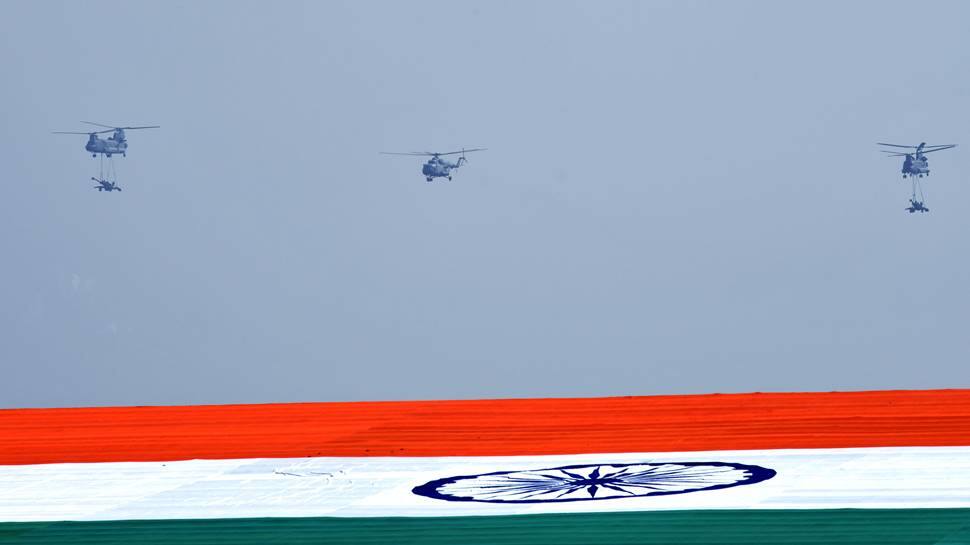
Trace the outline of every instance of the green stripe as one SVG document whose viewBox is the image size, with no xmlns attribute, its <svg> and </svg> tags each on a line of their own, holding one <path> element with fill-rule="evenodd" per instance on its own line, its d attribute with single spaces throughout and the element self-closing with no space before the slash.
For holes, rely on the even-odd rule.
<svg viewBox="0 0 970 545">
<path fill-rule="evenodd" d="M 559 545 L 692 544 L 755 545 L 759 544 L 838 545 L 970 544 L 970 509 L 901 509 L 897 510 L 740 510 L 639 512 L 629 513 L 530 515 L 491 517 L 389 518 L 287 518 L 31 523 L 0 523 L 0 542 L 21 544 L 178 545 L 204 544 L 209 545 L 323 544 L 454 545 L 506 545 L 547 543 Z"/>
</svg>

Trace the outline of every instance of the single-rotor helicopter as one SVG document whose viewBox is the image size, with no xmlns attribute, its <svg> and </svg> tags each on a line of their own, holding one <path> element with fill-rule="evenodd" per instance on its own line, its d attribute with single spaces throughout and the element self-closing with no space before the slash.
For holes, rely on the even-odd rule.
<svg viewBox="0 0 970 545">
<path fill-rule="evenodd" d="M 451 171 L 459 168 L 468 161 L 465 157 L 465 153 L 486 150 L 486 148 L 475 148 L 473 149 L 463 149 L 459 151 L 447 152 L 380 152 L 383 154 L 417 156 L 427 156 L 431 157 L 422 167 L 422 172 L 425 177 L 427 182 L 431 182 L 438 177 L 444 177 L 452 181 L 452 176 Z M 440 157 L 442 156 L 453 155 L 461 154 L 455 163 L 450 163 Z"/>
<path fill-rule="evenodd" d="M 896 157 L 901 156 L 905 157 L 901 172 L 904 179 L 908 176 L 913 177 L 919 177 L 928 176 L 930 171 L 928 165 L 928 160 L 925 156 L 926 153 L 940 151 L 956 147 L 956 145 L 943 145 L 929 146 L 924 142 L 916 146 L 912 146 L 883 143 L 877 143 L 878 145 L 897 148 L 902 148 L 915 150 L 911 152 L 902 152 L 894 150 L 880 150 L 892 157 Z"/>
<path fill-rule="evenodd" d="M 91 180 L 96 182 L 100 185 L 92 186 L 100 192 L 103 191 L 111 192 L 112 191 L 122 191 L 122 188 L 119 187 L 116 182 L 112 182 L 106 179 L 102 179 L 91 177 Z"/>
<path fill-rule="evenodd" d="M 159 128 L 161 126 L 137 126 L 115 127 L 92 122 L 82 121 L 84 123 L 101 127 L 106 127 L 106 130 L 87 132 L 54 131 L 54 134 L 87 134 L 89 138 L 84 148 L 95 157 L 100 154 L 110 157 L 114 154 L 120 154 L 126 157 L 126 151 L 128 146 L 124 130 Z M 113 133 L 109 138 L 100 138 L 98 134 Z"/>
</svg>

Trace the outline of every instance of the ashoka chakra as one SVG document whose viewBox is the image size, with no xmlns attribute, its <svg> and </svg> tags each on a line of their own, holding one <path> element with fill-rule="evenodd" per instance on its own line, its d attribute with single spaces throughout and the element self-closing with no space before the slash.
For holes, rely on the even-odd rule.
<svg viewBox="0 0 970 545">
<path fill-rule="evenodd" d="M 606 464 L 575 465 L 535 470 L 502 471 L 478 475 L 450 477 L 429 482 L 413 489 L 414 493 L 426 497 L 451 501 L 468 501 L 500 503 L 570 502 L 678 494 L 720 489 L 757 483 L 775 476 L 774 470 L 758 466 L 723 462 L 665 462 L 660 463 Z"/>
</svg>

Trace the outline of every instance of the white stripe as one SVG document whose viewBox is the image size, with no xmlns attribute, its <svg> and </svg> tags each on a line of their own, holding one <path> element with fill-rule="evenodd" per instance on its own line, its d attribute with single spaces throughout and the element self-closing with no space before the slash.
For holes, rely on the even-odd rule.
<svg viewBox="0 0 970 545">
<path fill-rule="evenodd" d="M 0 521 L 98 520 L 337 516 L 346 517 L 494 515 L 535 513 L 707 509 L 925 508 L 970 507 L 970 447 L 914 447 L 902 448 L 824 449 L 501 457 L 377 458 L 330 458 L 203 460 L 160 463 L 147 462 L 0 466 Z M 414 495 L 412 488 L 439 478 L 512 470 L 541 469 L 566 465 L 677 462 L 728 462 L 762 466 L 777 471 L 777 476 L 757 484 L 682 494 L 563 503 L 507 504 L 447 501 Z"/>
</svg>

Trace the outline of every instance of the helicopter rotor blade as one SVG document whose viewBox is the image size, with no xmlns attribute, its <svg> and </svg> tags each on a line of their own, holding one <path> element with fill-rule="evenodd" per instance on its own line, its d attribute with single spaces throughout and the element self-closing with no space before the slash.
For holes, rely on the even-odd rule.
<svg viewBox="0 0 970 545">
<path fill-rule="evenodd" d="M 108 125 L 97 123 L 86 121 L 81 121 L 81 123 L 97 126 L 98 126 L 111 129 L 115 129 L 117 127 Z"/>
<path fill-rule="evenodd" d="M 918 147 L 919 146 L 898 145 L 894 144 L 882 143 L 877 143 L 877 145 L 880 145 L 894 147 L 902 148 L 917 149 Z"/>
<path fill-rule="evenodd" d="M 937 151 L 940 151 L 957 147 L 957 145 L 944 145 L 940 146 L 936 146 L 931 149 L 923 149 L 921 153 L 924 154 Z M 898 156 L 915 155 L 915 153 L 907 153 L 885 150 L 880 150 L 880 151 L 889 155 L 890 156 Z"/>
<path fill-rule="evenodd" d="M 100 134 L 113 132 L 113 129 L 109 130 L 98 131 L 86 132 L 62 131 L 52 131 L 53 134 L 68 134 L 89 135 Z"/>
<path fill-rule="evenodd" d="M 922 153 L 924 154 L 927 153 L 949 149 L 950 149 L 957 146 L 955 145 L 947 145 L 949 146 L 939 147 L 935 149 L 926 150 L 924 149 Z"/>
<path fill-rule="evenodd" d="M 475 148 L 471 149 L 467 149 L 450 152 L 440 153 L 436 155 L 446 155 L 463 154 L 468 152 L 483 151 L 487 150 L 487 148 Z"/>
<path fill-rule="evenodd" d="M 81 123 L 107 128 L 112 130 L 121 129 L 127 130 L 136 129 L 161 128 L 159 126 L 114 126 L 97 123 L 93 122 L 85 121 L 81 121 Z"/>
<path fill-rule="evenodd" d="M 428 151 L 418 152 L 379 152 L 380 154 L 397 155 L 422 156 L 443 156 L 448 155 L 463 154 L 467 152 L 482 151 L 488 150 L 485 148 L 475 148 L 473 149 L 467 149 L 449 152 L 432 152 Z"/>
</svg>

